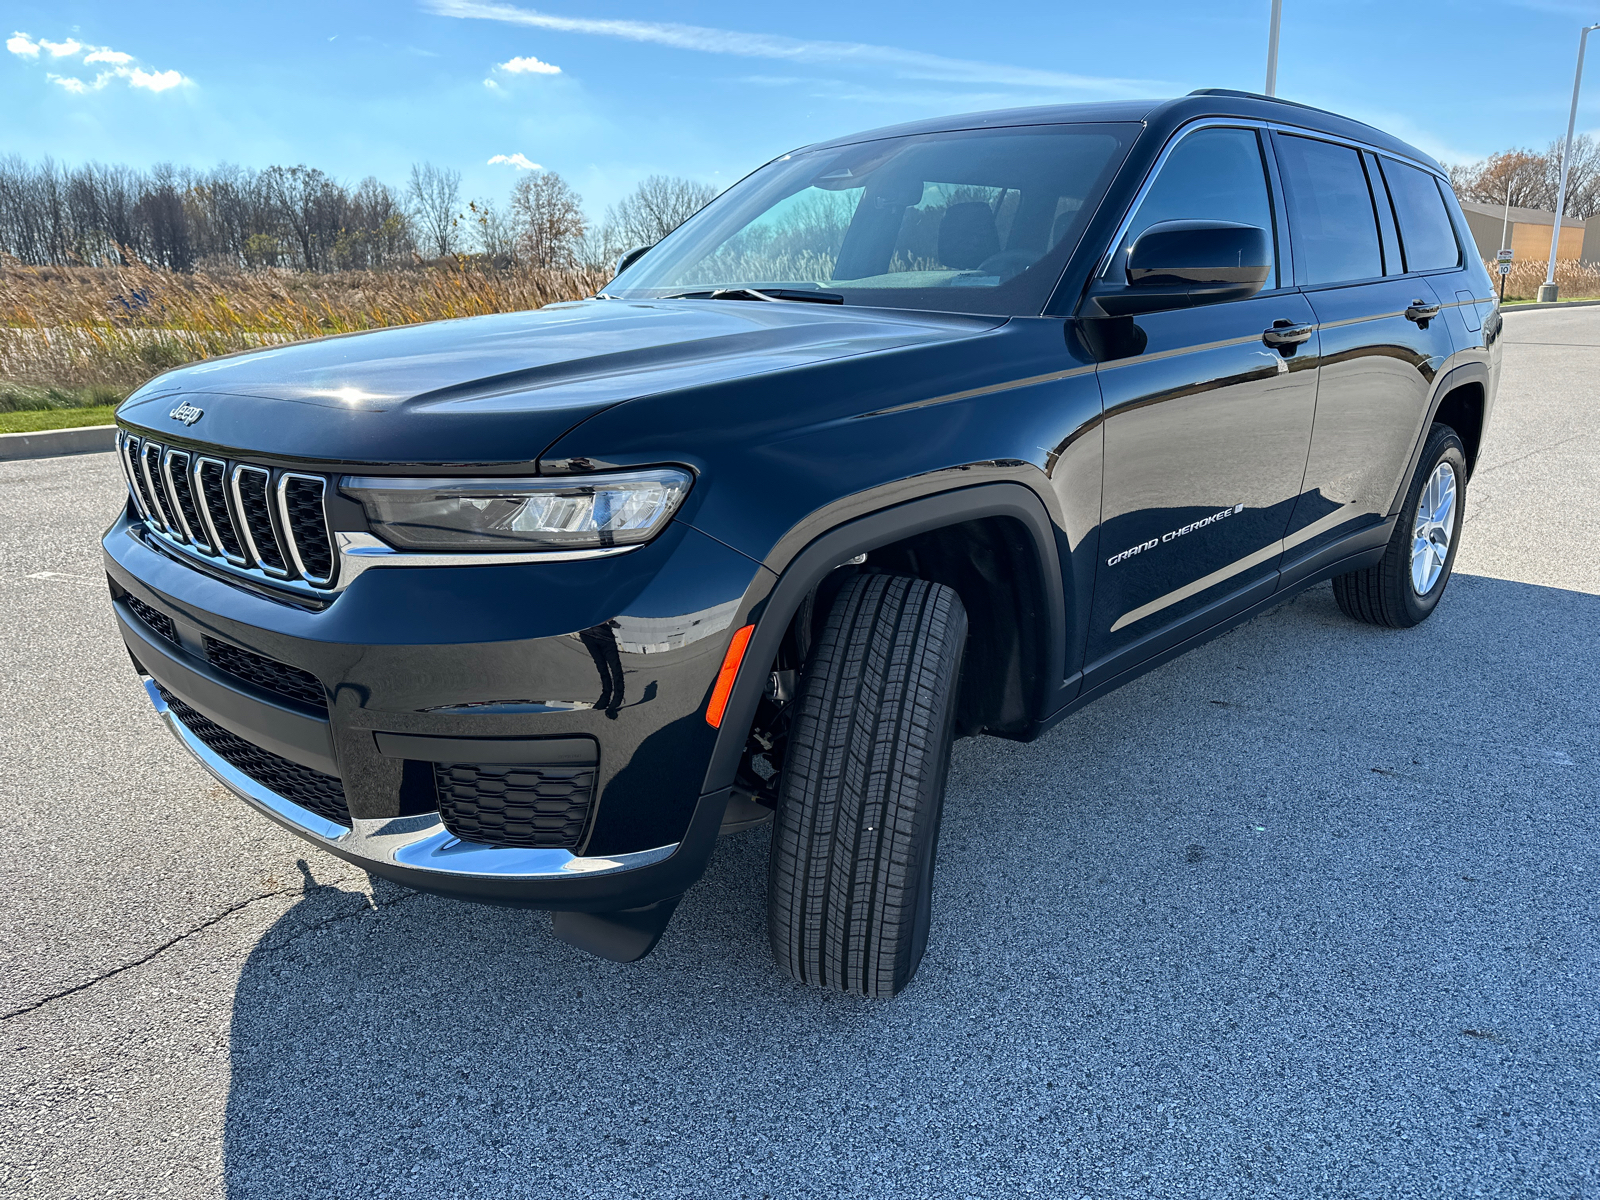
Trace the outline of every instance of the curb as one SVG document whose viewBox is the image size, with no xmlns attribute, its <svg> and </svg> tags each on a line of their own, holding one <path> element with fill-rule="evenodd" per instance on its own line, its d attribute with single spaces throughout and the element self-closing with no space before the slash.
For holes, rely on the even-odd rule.
<svg viewBox="0 0 1600 1200">
<path fill-rule="evenodd" d="M 19 433 L 0 433 L 0 462 L 96 452 L 108 452 L 115 449 L 115 425 L 98 425 L 92 426 Z"/>
<path fill-rule="evenodd" d="M 1501 306 L 1500 313 L 1505 314 L 1522 311 L 1577 308 L 1581 307 L 1600 306 L 1600 300 L 1579 300 L 1563 302 L 1519 304 L 1511 306 Z"/>
</svg>

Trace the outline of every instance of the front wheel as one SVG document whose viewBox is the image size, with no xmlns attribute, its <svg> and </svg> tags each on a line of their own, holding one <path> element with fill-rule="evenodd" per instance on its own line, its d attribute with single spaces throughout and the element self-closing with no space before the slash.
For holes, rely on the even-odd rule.
<svg viewBox="0 0 1600 1200">
<path fill-rule="evenodd" d="M 1452 428 L 1436 423 L 1432 428 L 1383 559 L 1376 565 L 1333 578 L 1333 593 L 1338 606 L 1348 616 L 1367 623 L 1396 628 L 1413 627 L 1427 618 L 1438 604 L 1450 578 L 1462 531 L 1467 473 L 1463 443 Z"/>
<path fill-rule="evenodd" d="M 900 576 L 862 575 L 844 585 L 831 607 L 802 676 L 783 767 L 769 873 L 769 935 L 777 964 L 796 980 L 869 997 L 893 997 L 911 981 L 925 949 L 930 925 L 934 860 L 953 732 L 967 617 L 958 595 L 947 586 Z"/>
</svg>

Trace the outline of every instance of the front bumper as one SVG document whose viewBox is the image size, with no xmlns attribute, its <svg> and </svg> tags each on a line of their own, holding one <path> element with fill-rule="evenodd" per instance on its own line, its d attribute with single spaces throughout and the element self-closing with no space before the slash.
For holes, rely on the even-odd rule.
<svg viewBox="0 0 1600 1200">
<path fill-rule="evenodd" d="M 413 888 L 503 904 L 595 914 L 633 908 L 682 894 L 705 867 L 729 796 L 705 788 L 714 734 L 702 715 L 738 606 L 761 569 L 748 559 L 683 526 L 634 554 L 588 563 L 399 568 L 367 573 L 318 612 L 279 602 L 199 572 L 140 536 L 124 517 L 105 536 L 106 564 L 120 629 L 159 714 L 179 741 L 227 789 L 301 837 L 365 869 Z M 592 818 L 571 849 L 523 848 L 464 840 L 409 789 L 413 756 L 470 762 L 485 745 L 571 745 L 576 739 L 599 747 Z M 184 723 L 197 713 L 211 733 L 225 732 L 344 789 L 348 825 L 307 808 L 224 757 Z M 327 699 L 303 704 L 252 685 L 206 657 L 216 640 L 314 675 Z M 595 629 L 607 630 L 605 663 L 594 653 Z M 594 701 L 596 690 L 612 692 L 613 703 Z M 162 690 L 182 702 L 174 713 Z"/>
<path fill-rule="evenodd" d="M 279 795 L 227 762 L 198 738 L 174 715 L 154 680 L 140 676 L 155 709 L 173 736 L 217 781 L 254 808 L 306 840 L 373 873 L 421 890 L 519 906 L 604 912 L 635 907 L 682 893 L 700 874 L 726 804 L 726 792 L 703 797 L 682 842 L 610 857 L 585 857 L 567 850 L 494 847 L 463 841 L 447 831 L 437 813 L 392 818 L 354 819 L 348 829 Z"/>
</svg>

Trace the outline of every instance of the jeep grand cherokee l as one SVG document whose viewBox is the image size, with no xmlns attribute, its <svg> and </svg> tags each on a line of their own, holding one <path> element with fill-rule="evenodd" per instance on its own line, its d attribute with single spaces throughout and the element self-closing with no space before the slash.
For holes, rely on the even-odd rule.
<svg viewBox="0 0 1600 1200">
<path fill-rule="evenodd" d="M 1436 162 L 1379 130 L 1323 111 L 1247 94 L 1209 90 L 1171 101 L 1034 108 L 933 120 L 841 138 L 785 154 L 734 185 L 584 302 L 307 342 L 193 364 L 144 385 L 117 412 L 128 503 L 103 540 L 114 608 L 152 702 L 183 746 L 234 793 L 297 834 L 375 874 L 445 895 L 551 910 L 558 937 L 621 962 L 649 952 L 722 831 L 770 820 L 769 935 L 778 964 L 795 979 L 863 995 L 894 995 L 912 979 L 929 935 L 935 849 L 952 738 L 983 733 L 1027 741 L 1125 681 L 1322 579 L 1351 618 L 1401 628 L 1427 618 L 1450 580 L 1466 490 L 1497 383 L 1499 310 L 1459 208 Z"/>
</svg>

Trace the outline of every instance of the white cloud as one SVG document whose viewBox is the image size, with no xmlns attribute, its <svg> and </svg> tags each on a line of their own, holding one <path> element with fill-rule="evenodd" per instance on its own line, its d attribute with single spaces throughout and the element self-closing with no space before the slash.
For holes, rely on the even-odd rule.
<svg viewBox="0 0 1600 1200">
<path fill-rule="evenodd" d="M 1099 77 L 960 59 L 895 47 L 860 43 L 812 40 L 673 23 L 566 17 L 484 0 L 420 0 L 423 8 L 442 16 L 466 19 L 484 19 L 563 32 L 590 34 L 695 51 L 802 63 L 857 64 L 891 68 L 899 77 L 969 83 L 986 83 L 1116 95 L 1144 94 L 1162 85 L 1128 79 Z"/>
<path fill-rule="evenodd" d="M 176 70 L 149 70 L 137 65 L 135 55 L 102 46 L 87 45 L 71 37 L 60 43 L 41 38 L 36 41 L 23 32 L 15 32 L 6 42 L 7 49 L 18 56 L 38 60 L 42 49 L 52 58 L 59 59 L 83 55 L 83 65 L 106 64 L 111 68 L 97 74 L 93 81 L 46 72 L 46 79 L 71 94 L 80 95 L 103 89 L 115 79 L 125 80 L 130 87 L 158 93 L 193 82 Z"/>
<path fill-rule="evenodd" d="M 549 75 L 561 74 L 561 67 L 544 62 L 533 56 L 519 57 L 511 59 L 507 62 L 498 65 L 498 69 L 504 71 L 512 73 L 525 73 Z"/>
<path fill-rule="evenodd" d="M 150 73 L 138 68 L 133 68 L 125 74 L 132 87 L 146 89 L 158 93 L 188 82 L 186 78 L 175 70 Z M 125 72 L 119 70 L 117 74 L 121 75 Z"/>
<path fill-rule="evenodd" d="M 519 170 L 542 170 L 541 165 L 530 160 L 522 153 L 518 152 L 510 155 L 500 154 L 495 155 L 487 160 L 487 165 L 510 165 Z"/>
</svg>

